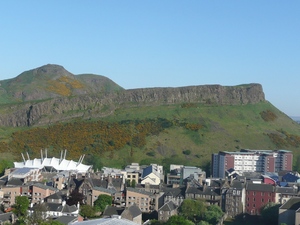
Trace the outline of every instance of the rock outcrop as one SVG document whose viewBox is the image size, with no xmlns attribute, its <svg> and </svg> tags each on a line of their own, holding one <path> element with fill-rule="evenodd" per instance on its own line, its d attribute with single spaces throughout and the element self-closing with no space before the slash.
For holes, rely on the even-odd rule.
<svg viewBox="0 0 300 225">
<path fill-rule="evenodd" d="M 265 100 L 263 89 L 260 84 L 245 84 L 247 85 L 231 86 L 209 85 L 169 88 L 148 88 L 127 90 L 123 90 L 115 92 L 100 94 L 94 94 L 55 98 L 47 100 L 35 102 L 26 102 L 7 106 L 2 109 L 0 117 L 0 126 L 10 126 L 14 127 L 23 126 L 35 126 L 51 124 L 53 123 L 67 121 L 78 118 L 84 119 L 97 118 L 103 117 L 113 113 L 118 108 L 123 107 L 150 106 L 186 103 L 196 103 L 214 105 L 233 105 L 254 104 Z"/>
</svg>

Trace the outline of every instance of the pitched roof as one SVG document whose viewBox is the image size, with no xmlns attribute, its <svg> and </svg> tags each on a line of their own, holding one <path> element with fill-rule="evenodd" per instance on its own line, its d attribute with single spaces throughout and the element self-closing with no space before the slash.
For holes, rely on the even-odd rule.
<svg viewBox="0 0 300 225">
<path fill-rule="evenodd" d="M 273 185 L 267 184 L 260 184 L 248 183 L 246 186 L 246 190 L 249 191 L 255 191 L 270 192 L 274 192 L 275 188 Z"/>
<path fill-rule="evenodd" d="M 62 192 L 57 192 L 47 197 L 47 199 L 59 199 L 63 200 L 65 197 L 64 193 L 63 195 Z"/>
<path fill-rule="evenodd" d="M 127 186 L 127 191 L 138 193 L 150 196 L 154 195 L 152 194 L 154 193 L 144 191 L 144 190 L 134 188 L 128 187 Z"/>
<path fill-rule="evenodd" d="M 182 197 L 184 197 L 185 187 L 171 188 L 165 187 L 167 188 L 163 188 L 163 193 L 164 191 L 165 196 Z"/>
<path fill-rule="evenodd" d="M 279 208 L 281 209 L 294 210 L 298 210 L 300 207 L 300 197 L 293 197 L 291 198 L 285 203 Z"/>
<path fill-rule="evenodd" d="M 110 205 L 106 206 L 105 211 L 104 209 L 103 215 L 104 217 L 107 216 L 109 217 L 113 215 L 121 215 L 121 214 L 124 210 L 126 208 L 122 208 L 114 206 L 108 206 Z"/>
<path fill-rule="evenodd" d="M 45 185 L 41 183 L 36 183 L 32 185 L 35 186 L 45 190 L 50 189 L 48 190 L 57 191 L 59 190 L 55 188 L 54 187 Z"/>
<path fill-rule="evenodd" d="M 101 187 L 94 187 L 93 190 L 95 190 L 107 193 L 112 195 L 116 193 L 116 190 L 114 189 L 109 189 Z"/>
<path fill-rule="evenodd" d="M 9 213 L 4 213 L 0 214 L 0 221 L 3 222 L 8 221 L 12 219 L 12 217 L 17 218 L 15 214 L 12 212 L 7 212 Z"/>
<path fill-rule="evenodd" d="M 78 220 L 78 218 L 73 216 L 61 216 L 54 219 L 54 220 L 66 225 L 67 225 L 71 222 L 74 222 Z"/>
<path fill-rule="evenodd" d="M 24 179 L 21 179 L 14 178 L 10 179 L 8 182 L 7 180 L 6 186 L 18 186 L 23 185 L 24 181 Z"/>
<path fill-rule="evenodd" d="M 129 211 L 133 218 L 134 218 L 142 214 L 142 212 L 139 207 L 135 204 L 131 205 L 128 209 L 126 209 L 123 211 L 127 210 Z"/>
<path fill-rule="evenodd" d="M 177 207 L 173 201 L 170 201 L 166 203 L 158 210 L 161 211 L 172 211 L 176 209 Z"/>
</svg>

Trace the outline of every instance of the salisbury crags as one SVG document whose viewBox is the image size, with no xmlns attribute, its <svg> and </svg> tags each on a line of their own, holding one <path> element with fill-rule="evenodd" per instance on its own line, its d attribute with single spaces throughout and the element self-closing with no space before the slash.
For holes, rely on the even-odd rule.
<svg viewBox="0 0 300 225">
<path fill-rule="evenodd" d="M 36 69 L 22 73 L 17 77 L 13 79 L 0 82 L 2 95 L 0 109 L 0 126 L 32 126 L 45 125 L 60 122 L 69 121 L 73 119 L 88 119 L 105 117 L 114 113 L 116 109 L 123 107 L 154 106 L 161 105 L 190 103 L 198 103 L 210 105 L 235 105 L 254 104 L 265 100 L 261 84 L 250 84 L 235 86 L 205 85 L 173 88 L 148 88 L 125 90 L 107 78 L 99 75 L 73 75 L 60 66 L 54 65 L 47 65 Z"/>
</svg>

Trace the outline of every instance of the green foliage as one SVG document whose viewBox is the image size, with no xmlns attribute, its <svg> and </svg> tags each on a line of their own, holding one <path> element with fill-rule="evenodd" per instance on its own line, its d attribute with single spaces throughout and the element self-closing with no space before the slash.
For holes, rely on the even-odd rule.
<svg viewBox="0 0 300 225">
<path fill-rule="evenodd" d="M 151 225 L 165 225 L 165 222 L 160 221 L 156 220 L 151 220 Z"/>
<path fill-rule="evenodd" d="M 132 188 L 135 188 L 136 184 L 136 180 L 132 180 L 131 185 Z"/>
<path fill-rule="evenodd" d="M 146 155 L 149 156 L 154 157 L 155 156 L 155 152 L 153 151 L 149 151 L 151 152 L 147 152 Z"/>
<path fill-rule="evenodd" d="M 207 211 L 205 212 L 203 216 L 203 220 L 209 223 L 210 224 L 217 224 L 220 219 L 222 218 L 223 214 L 223 213 L 220 207 L 216 205 L 211 205 L 207 207 Z"/>
<path fill-rule="evenodd" d="M 197 225 L 209 225 L 211 224 L 207 222 L 202 220 L 203 221 L 198 222 Z"/>
<path fill-rule="evenodd" d="M 191 221 L 187 219 L 186 220 L 183 216 L 173 215 L 175 216 L 171 216 L 167 222 L 164 224 L 169 225 L 193 225 L 195 224 Z"/>
<path fill-rule="evenodd" d="M 106 206 L 109 205 L 109 207 L 112 203 L 112 197 L 108 195 L 102 194 L 98 196 L 97 200 L 94 201 L 94 208 L 96 212 L 103 212 Z"/>
<path fill-rule="evenodd" d="M 94 155 L 90 155 L 85 158 L 85 163 L 89 165 L 92 165 L 92 167 L 95 171 L 97 170 L 101 171 L 102 167 L 103 167 L 103 163 L 100 157 L 98 157 Z"/>
<path fill-rule="evenodd" d="M 27 196 L 16 196 L 15 199 L 15 205 L 13 207 L 13 212 L 19 217 L 23 217 L 27 216 L 27 212 L 29 205 L 30 202 Z"/>
<path fill-rule="evenodd" d="M 261 212 L 261 216 L 264 222 L 270 224 L 278 224 L 278 216 L 280 204 L 277 204 L 272 202 L 267 204 L 262 208 Z"/>
<path fill-rule="evenodd" d="M 201 219 L 204 214 L 206 210 L 205 202 L 199 200 L 185 199 L 180 206 L 178 210 L 180 215 L 189 220 L 194 221 L 198 221 Z"/>
<path fill-rule="evenodd" d="M 14 166 L 13 167 L 13 162 L 12 160 L 4 159 L 2 158 L 0 161 L 0 176 L 3 176 L 5 171 L 5 169 L 9 168 L 13 168 Z"/>
<path fill-rule="evenodd" d="M 94 208 L 90 205 L 81 205 L 80 208 L 80 215 L 85 218 L 91 218 L 95 216 L 95 212 Z"/>
<path fill-rule="evenodd" d="M 191 154 L 191 150 L 184 150 L 181 152 L 185 155 L 190 155 Z"/>
</svg>

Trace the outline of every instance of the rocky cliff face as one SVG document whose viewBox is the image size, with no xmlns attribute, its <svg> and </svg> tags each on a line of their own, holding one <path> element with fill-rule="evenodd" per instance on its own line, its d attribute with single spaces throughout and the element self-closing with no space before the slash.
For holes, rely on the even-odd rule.
<svg viewBox="0 0 300 225">
<path fill-rule="evenodd" d="M 209 85 L 172 88 L 154 88 L 136 89 L 121 91 L 113 93 L 84 95 L 72 97 L 55 98 L 38 102 L 27 102 L 20 104 L 11 105 L 3 108 L 0 117 L 0 126 L 34 126 L 43 125 L 66 121 L 77 118 L 87 119 L 92 118 L 98 118 L 106 116 L 113 113 L 117 108 L 124 107 L 131 107 L 147 105 L 147 106 L 156 105 L 190 103 L 196 103 L 220 105 L 233 105 L 254 104 L 265 100 L 261 84 L 247 84 L 249 85 L 231 86 Z"/>
</svg>

